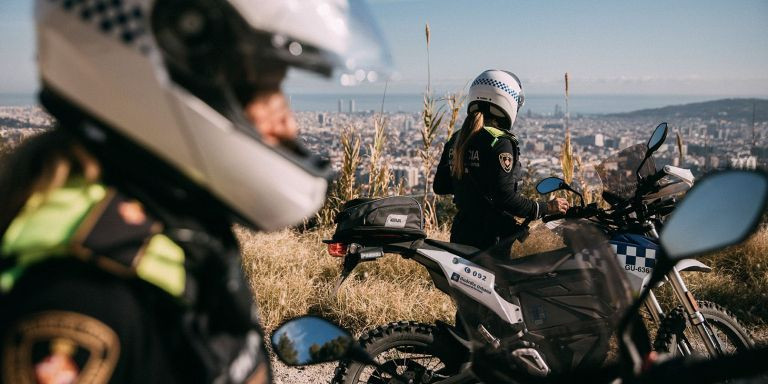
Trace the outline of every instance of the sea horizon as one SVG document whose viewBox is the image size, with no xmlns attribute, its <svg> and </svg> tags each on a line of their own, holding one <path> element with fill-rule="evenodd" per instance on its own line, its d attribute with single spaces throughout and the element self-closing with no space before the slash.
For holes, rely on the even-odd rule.
<svg viewBox="0 0 768 384">
<path fill-rule="evenodd" d="M 417 93 L 402 93 L 385 95 L 365 93 L 333 93 L 329 94 L 313 93 L 294 93 L 288 95 L 292 109 L 301 112 L 349 112 L 353 106 L 354 112 L 381 111 L 383 101 L 383 111 L 391 113 L 417 113 L 422 110 L 423 94 Z M 729 95 L 716 96 L 708 95 L 694 95 L 644 94 L 638 95 L 616 94 L 571 94 L 569 100 L 569 109 L 571 114 L 597 115 L 630 112 L 638 110 L 709 101 L 730 98 L 765 98 L 765 96 Z M 565 99 L 564 95 L 540 94 L 526 95 L 525 104 L 520 113 L 551 114 L 557 110 L 565 112 Z M 37 95 L 29 93 L 0 93 L 0 106 L 11 106 L 20 107 L 37 105 Z"/>
</svg>

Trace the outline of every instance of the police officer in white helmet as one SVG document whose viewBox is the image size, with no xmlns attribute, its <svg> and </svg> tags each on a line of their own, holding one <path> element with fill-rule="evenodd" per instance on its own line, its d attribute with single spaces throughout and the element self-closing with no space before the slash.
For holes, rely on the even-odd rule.
<svg viewBox="0 0 768 384">
<path fill-rule="evenodd" d="M 263 231 L 284 227 L 313 214 L 324 202 L 330 169 L 298 144 L 296 123 L 280 87 L 289 67 L 328 75 L 363 72 L 368 79 L 385 75 L 390 63 L 389 53 L 363 1 L 331 0 L 37 0 L 35 9 L 42 105 L 59 121 L 56 128 L 29 141 L 3 162 L 0 171 L 0 314 L 0 383 L 107 382 L 118 383 L 269 382 L 270 370 L 249 287 L 241 271 L 239 250 L 230 226 L 235 221 Z"/>
<path fill-rule="evenodd" d="M 520 228 L 517 219 L 537 219 L 547 214 L 564 213 L 568 207 L 566 199 L 558 198 L 545 203 L 537 202 L 520 195 L 521 169 L 519 143 L 512 130 L 518 112 L 524 103 L 524 95 L 521 83 L 517 76 L 511 72 L 493 69 L 484 71 L 471 83 L 468 94 L 467 117 L 461 129 L 454 134 L 445 145 L 433 184 L 433 191 L 438 194 L 452 194 L 458 210 L 451 229 L 451 242 L 469 245 L 482 249 L 486 249 L 497 244 L 502 239 L 514 233 Z"/>
</svg>

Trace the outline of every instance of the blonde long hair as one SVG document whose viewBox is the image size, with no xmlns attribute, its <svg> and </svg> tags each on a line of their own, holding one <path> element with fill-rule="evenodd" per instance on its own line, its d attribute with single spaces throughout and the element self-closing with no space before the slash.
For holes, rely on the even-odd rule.
<svg viewBox="0 0 768 384">
<path fill-rule="evenodd" d="M 455 178 L 460 180 L 462 178 L 464 167 L 464 153 L 468 143 L 471 138 L 485 126 L 483 113 L 476 111 L 465 119 L 457 138 L 453 145 L 453 156 L 451 166 L 451 173 Z"/>
</svg>

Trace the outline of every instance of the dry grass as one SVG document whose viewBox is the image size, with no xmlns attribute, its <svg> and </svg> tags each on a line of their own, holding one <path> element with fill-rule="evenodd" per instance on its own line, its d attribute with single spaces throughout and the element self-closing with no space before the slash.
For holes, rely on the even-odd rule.
<svg viewBox="0 0 768 384">
<path fill-rule="evenodd" d="M 250 279 L 262 317 L 262 323 L 269 332 L 286 319 L 308 313 L 325 316 L 356 332 L 369 327 L 403 319 L 430 322 L 439 319 L 452 322 L 455 310 L 448 296 L 435 289 L 423 267 L 413 261 L 403 259 L 397 255 L 386 255 L 378 261 L 361 264 L 342 286 L 337 295 L 331 294 L 341 269 L 341 259 L 329 256 L 321 240 L 330 237 L 330 232 L 326 230 L 312 231 L 301 234 L 288 230 L 269 234 L 255 233 L 239 228 L 236 232 L 241 242 L 244 259 L 244 267 Z M 446 236 L 437 233 L 437 238 Z"/>
<path fill-rule="evenodd" d="M 768 228 L 764 228 L 743 244 L 729 248 L 711 256 L 703 257 L 701 261 L 714 268 L 714 273 L 703 274 L 699 273 L 691 273 L 685 277 L 690 289 L 700 298 L 716 302 L 731 310 L 739 319 L 748 324 L 760 327 L 757 331 L 762 333 L 764 339 L 768 342 L 768 332 L 764 329 L 768 327 Z"/>
</svg>

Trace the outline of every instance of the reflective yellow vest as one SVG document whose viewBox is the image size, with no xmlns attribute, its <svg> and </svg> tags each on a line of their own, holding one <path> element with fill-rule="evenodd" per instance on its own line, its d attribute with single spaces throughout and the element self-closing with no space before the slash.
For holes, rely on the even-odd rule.
<svg viewBox="0 0 768 384">
<path fill-rule="evenodd" d="M 0 247 L 0 294 L 8 293 L 29 267 L 54 259 L 77 258 L 85 262 L 91 262 L 116 275 L 129 278 L 137 277 L 158 287 L 175 297 L 182 298 L 185 291 L 186 273 L 184 266 L 185 255 L 183 249 L 162 233 L 162 224 L 147 216 L 139 203 L 123 196 L 116 190 L 97 183 L 90 183 L 79 177 L 73 177 L 64 186 L 51 191 L 34 193 L 27 201 L 20 213 L 12 222 L 3 235 Z"/>
</svg>

